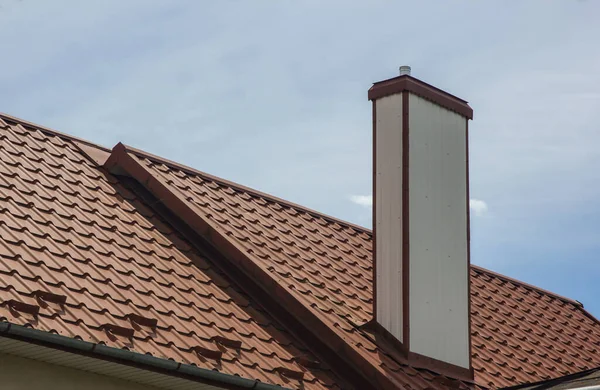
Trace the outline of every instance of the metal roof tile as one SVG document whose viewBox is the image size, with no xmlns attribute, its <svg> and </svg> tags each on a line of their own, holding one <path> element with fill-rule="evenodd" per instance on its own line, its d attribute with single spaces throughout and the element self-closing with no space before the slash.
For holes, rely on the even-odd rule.
<svg viewBox="0 0 600 390">
<path fill-rule="evenodd" d="M 0 316 L 24 325 L 136 351 L 287 386 L 300 386 L 293 373 L 302 372 L 304 389 L 335 387 L 339 380 L 329 369 L 298 367 L 293 358 L 308 351 L 301 341 L 284 331 L 270 315 L 237 290 L 226 277 L 219 272 L 181 236 L 113 176 L 87 159 L 70 140 L 32 127 L 13 124 L 0 129 L 0 303 Z M 173 164 L 133 154 L 135 158 L 204 218 L 209 218 L 217 230 L 243 247 L 248 257 L 269 270 L 305 306 L 361 352 L 362 356 L 393 382 L 412 389 L 459 387 L 468 386 L 393 361 L 385 351 L 389 346 L 372 343 L 342 316 L 366 322 L 372 314 L 371 233 L 319 214 Z M 600 334 L 597 322 L 589 318 L 580 306 L 478 268 L 471 269 L 472 288 L 473 360 L 477 383 L 492 387 L 508 386 L 517 382 L 557 376 L 599 363 Z M 7 301 L 21 299 L 33 305 L 40 303 L 32 294 L 39 290 L 67 297 L 63 313 L 53 304 L 41 307 L 37 318 L 7 309 Z M 217 336 L 241 342 L 241 356 L 224 347 L 219 363 L 191 350 L 194 345 L 218 349 L 214 341 Z M 156 330 L 136 326 L 127 317 L 135 312 L 157 321 Z M 110 323 L 118 330 L 134 329 L 112 337 L 103 328 Z"/>
</svg>

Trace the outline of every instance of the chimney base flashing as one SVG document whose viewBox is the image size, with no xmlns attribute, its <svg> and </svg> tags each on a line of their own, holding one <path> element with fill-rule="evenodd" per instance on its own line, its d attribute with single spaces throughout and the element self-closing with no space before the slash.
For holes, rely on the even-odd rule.
<svg viewBox="0 0 600 390">
<path fill-rule="evenodd" d="M 412 352 L 408 352 L 408 363 L 411 367 L 427 369 L 450 378 L 456 379 L 467 382 L 474 382 L 474 375 L 473 368 L 468 368 L 462 367 L 449 363 L 425 356 Z"/>
<path fill-rule="evenodd" d="M 395 337 L 373 318 L 372 320 L 360 326 L 359 329 L 365 332 L 373 338 L 373 342 L 379 347 L 384 343 L 388 345 L 385 349 L 398 364 L 407 365 L 413 368 L 420 369 L 426 369 L 449 378 L 471 383 L 474 383 L 474 372 L 472 367 L 468 368 L 462 367 L 416 353 L 408 351 L 405 345 Z"/>
</svg>

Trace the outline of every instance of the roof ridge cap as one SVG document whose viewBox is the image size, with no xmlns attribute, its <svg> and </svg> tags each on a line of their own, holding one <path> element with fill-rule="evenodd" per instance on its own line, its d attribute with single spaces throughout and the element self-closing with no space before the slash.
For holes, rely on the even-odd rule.
<svg viewBox="0 0 600 390">
<path fill-rule="evenodd" d="M 478 272 L 485 273 L 492 276 L 521 286 L 527 288 L 563 301 L 574 305 L 578 307 L 583 308 L 583 304 L 578 301 L 558 294 L 542 288 L 522 281 L 490 270 L 486 268 L 472 264 L 470 268 Z"/>
<path fill-rule="evenodd" d="M 84 139 L 64 133 L 48 127 L 44 126 L 1 112 L 0 113 L 0 119 L 35 128 L 45 133 L 52 135 L 57 136 L 61 138 L 76 142 L 82 143 L 88 146 L 96 148 L 110 153 L 111 149 Z"/>
<path fill-rule="evenodd" d="M 124 145 L 127 151 L 176 168 L 191 174 L 201 176 L 224 185 L 261 197 L 274 202 L 282 204 L 291 208 L 297 209 L 332 222 L 340 224 L 367 234 L 372 234 L 372 230 L 362 226 L 346 221 L 298 204 L 258 190 L 218 177 L 185 165 L 150 153 L 143 150 L 137 149 L 128 145 Z"/>
</svg>

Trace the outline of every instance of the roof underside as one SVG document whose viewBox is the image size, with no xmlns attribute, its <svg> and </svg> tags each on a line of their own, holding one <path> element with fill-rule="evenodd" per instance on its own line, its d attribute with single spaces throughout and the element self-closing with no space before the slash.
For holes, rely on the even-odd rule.
<svg viewBox="0 0 600 390">
<path fill-rule="evenodd" d="M 268 312 L 214 263 L 214 259 L 142 200 L 130 185 L 98 164 L 98 156 L 89 157 L 71 139 L 7 118 L 0 126 L 0 318 L 15 324 L 174 360 L 287 387 L 321 388 L 344 387 L 344 382 L 332 370 L 311 347 L 276 320 L 277 314 Z M 331 334 L 331 338 L 344 340 L 344 357 L 351 356 L 351 364 L 391 383 L 414 389 L 470 386 L 430 372 L 406 366 L 392 346 L 359 327 L 372 319 L 372 232 L 132 149 L 121 148 L 121 163 L 127 158 L 130 174 L 159 199 L 171 198 L 171 211 L 213 242 L 227 242 L 231 258 L 242 253 L 241 265 L 266 278 Z M 502 387 L 552 378 L 599 366 L 600 327 L 577 303 L 473 266 L 471 271 L 472 349 L 476 383 L 486 387 Z"/>
<path fill-rule="evenodd" d="M 4 354 L 52 364 L 116 378 L 148 386 L 148 389 L 206 390 L 218 390 L 222 388 L 174 376 L 142 369 L 134 366 L 125 366 L 120 363 L 90 357 L 57 349 L 30 343 L 12 338 L 0 337 L 0 356 Z"/>
</svg>

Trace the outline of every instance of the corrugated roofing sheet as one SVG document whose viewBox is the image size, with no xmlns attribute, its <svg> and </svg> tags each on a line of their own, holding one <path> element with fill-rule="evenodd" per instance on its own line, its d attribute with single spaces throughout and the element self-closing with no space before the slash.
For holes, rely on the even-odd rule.
<svg viewBox="0 0 600 390">
<path fill-rule="evenodd" d="M 162 357 L 290 387 L 319 388 L 337 387 L 341 380 L 326 366 L 319 369 L 303 367 L 294 361 L 295 356 L 312 354 L 301 340 L 293 336 L 212 264 L 212 259 L 205 257 L 113 175 L 85 156 L 72 140 L 6 118 L 0 127 L 0 317 L 17 324 Z M 405 365 L 394 353 L 393 347 L 359 327 L 372 318 L 372 279 L 371 232 L 289 203 L 138 151 L 129 150 L 127 155 L 147 173 L 229 243 L 240 249 L 255 268 L 266 274 L 331 331 L 332 335 L 344 341 L 344 354 L 352 355 L 398 386 L 416 389 L 473 386 Z M 476 383 L 486 387 L 501 387 L 556 377 L 600 365 L 600 326 L 579 304 L 474 266 L 472 270 L 472 349 Z M 304 372 L 302 383 L 293 377 L 295 372 Z M 104 160 L 100 150 L 93 161 Z M 241 342 L 240 349 L 230 347 Z"/>
</svg>

